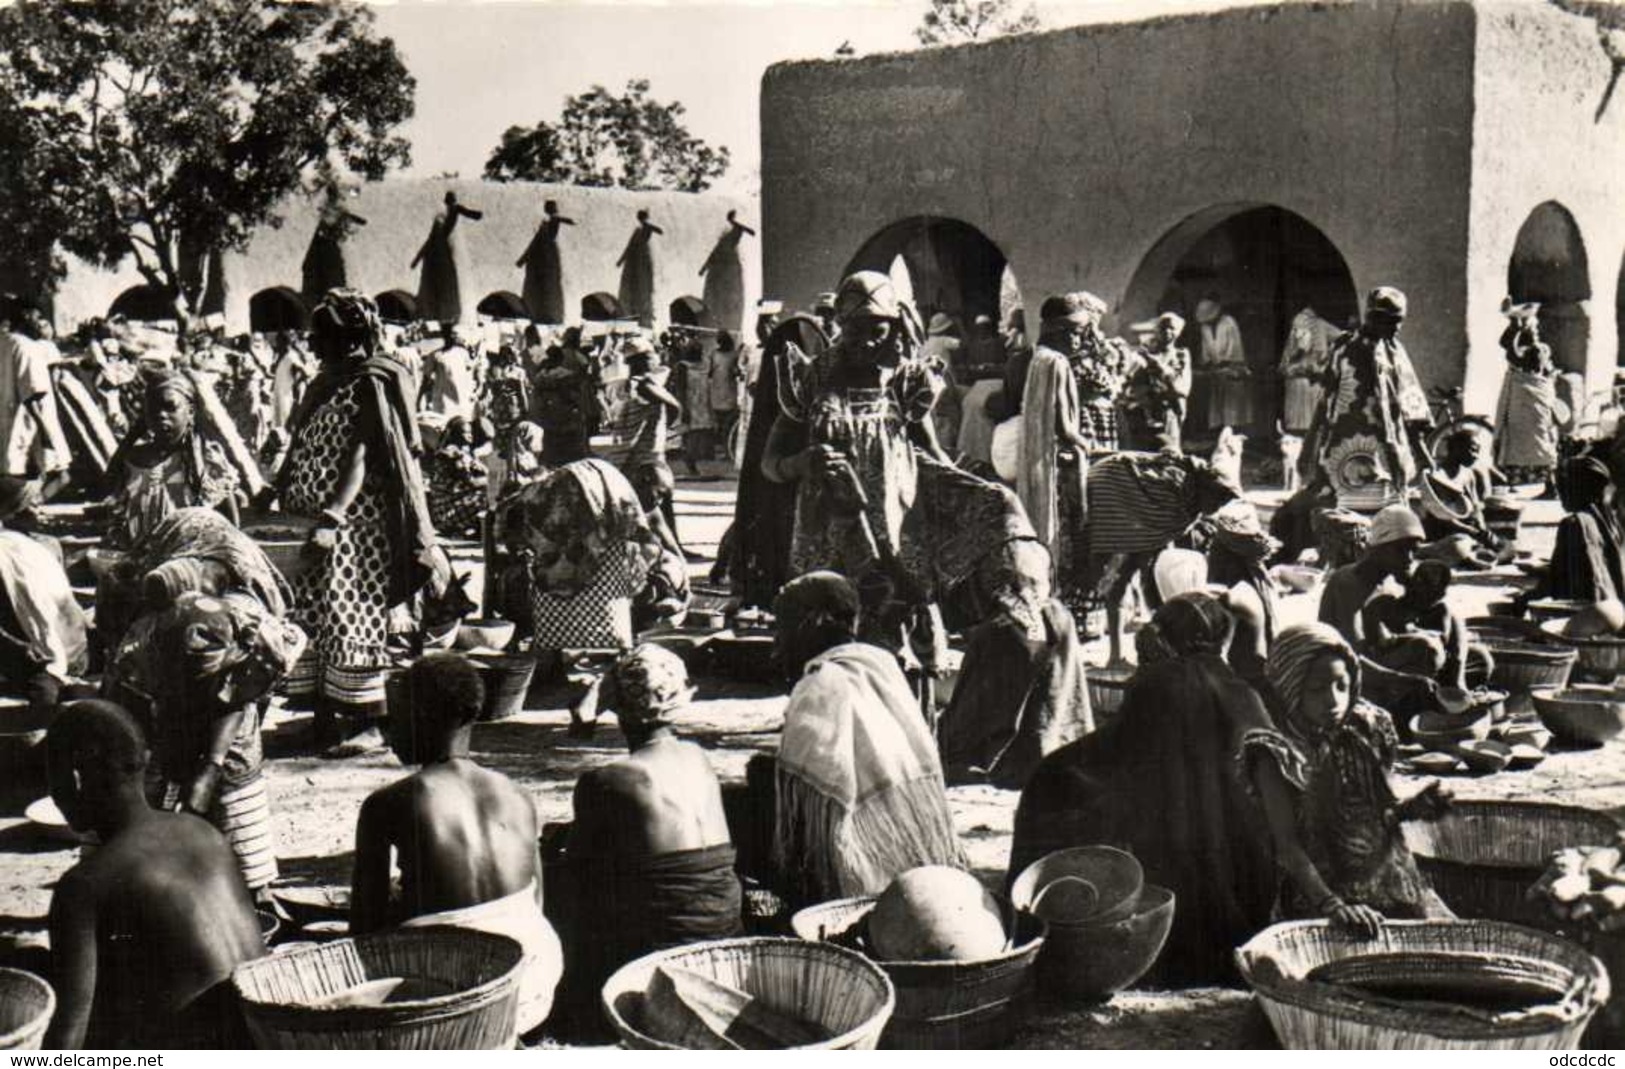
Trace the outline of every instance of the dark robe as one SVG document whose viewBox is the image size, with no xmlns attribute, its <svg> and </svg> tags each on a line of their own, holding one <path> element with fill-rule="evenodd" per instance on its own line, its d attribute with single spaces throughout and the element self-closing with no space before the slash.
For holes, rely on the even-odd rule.
<svg viewBox="0 0 1625 1069">
<path fill-rule="evenodd" d="M 1117 716 L 1102 729 L 1045 757 L 1023 791 L 1016 817 L 1008 881 L 1045 854 L 1073 846 L 1107 844 L 1131 851 L 1144 866 L 1146 882 L 1172 889 L 1177 899 L 1172 932 L 1145 985 L 1189 986 L 1236 982 L 1232 951 L 1269 923 L 1278 879 L 1266 817 L 1244 786 L 1237 757 L 1244 733 L 1273 725 L 1261 700 L 1217 655 L 1199 654 L 1161 662 L 1135 676 Z"/>
</svg>

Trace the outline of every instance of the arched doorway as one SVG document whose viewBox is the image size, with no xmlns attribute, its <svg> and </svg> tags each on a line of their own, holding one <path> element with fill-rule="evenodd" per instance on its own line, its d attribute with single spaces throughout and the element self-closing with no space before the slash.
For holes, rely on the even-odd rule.
<svg viewBox="0 0 1625 1069">
<path fill-rule="evenodd" d="M 173 295 L 165 288 L 147 284 L 127 288 L 116 297 L 109 308 L 108 316 L 136 322 L 160 322 L 177 320 Z"/>
<path fill-rule="evenodd" d="M 962 328 L 968 328 L 977 315 L 986 315 L 998 323 L 1003 322 L 1006 302 L 1019 308 L 1019 292 L 1007 260 L 999 247 L 977 228 L 963 221 L 939 216 L 915 216 L 892 223 L 868 239 L 846 267 L 844 275 L 861 269 L 889 273 L 902 289 L 902 279 L 907 279 L 907 287 L 923 321 L 940 311 L 958 320 Z"/>
<path fill-rule="evenodd" d="M 273 333 L 285 331 L 303 331 L 309 329 L 309 313 L 300 294 L 290 287 L 271 287 L 257 292 L 250 298 L 249 307 L 250 331 L 257 333 Z"/>
<path fill-rule="evenodd" d="M 417 321 L 416 297 L 406 290 L 395 289 L 379 293 L 375 298 L 380 317 L 386 323 L 404 325 Z"/>
<path fill-rule="evenodd" d="M 476 307 L 477 314 L 494 319 L 519 320 L 529 320 L 530 316 L 522 298 L 510 291 L 496 291 L 483 298 Z"/>
<path fill-rule="evenodd" d="M 1590 321 L 1584 302 L 1592 297 L 1588 258 L 1582 237 L 1571 212 L 1554 200 L 1539 204 L 1525 220 L 1518 233 L 1509 265 L 1507 291 L 1516 303 L 1535 301 L 1542 305 L 1538 317 L 1542 335 L 1560 371 L 1585 373 L 1590 337 Z"/>
<path fill-rule="evenodd" d="M 1168 311 L 1177 312 L 1188 321 L 1183 343 L 1200 359 L 1201 331 L 1195 320 L 1196 305 L 1205 297 L 1215 297 L 1224 312 L 1235 319 L 1252 372 L 1254 433 L 1266 433 L 1274 427 L 1281 411 L 1282 382 L 1276 370 L 1294 318 L 1306 308 L 1337 328 L 1347 327 L 1358 315 L 1358 293 L 1345 259 L 1326 235 L 1304 217 L 1276 205 L 1232 204 L 1212 206 L 1185 219 L 1162 237 L 1145 256 L 1129 284 L 1119 318 L 1123 325 Z M 1196 438 L 1207 429 L 1207 405 L 1200 379 L 1192 399 L 1189 427 Z"/>
</svg>

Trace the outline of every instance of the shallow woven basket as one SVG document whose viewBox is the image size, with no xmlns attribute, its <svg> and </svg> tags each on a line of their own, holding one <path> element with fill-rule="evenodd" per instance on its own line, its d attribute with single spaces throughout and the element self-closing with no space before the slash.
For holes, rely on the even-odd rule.
<svg viewBox="0 0 1625 1069">
<path fill-rule="evenodd" d="M 1596 958 L 1566 940 L 1528 928 L 1489 920 L 1386 922 L 1374 940 L 1342 932 L 1321 920 L 1284 923 L 1264 930 L 1237 951 L 1237 963 L 1285 1048 L 1298 1050 L 1465 1049 L 1554 1050 L 1575 1048 L 1594 1012 L 1609 998 L 1608 975 Z M 1302 982 L 1312 970 L 1328 963 L 1379 954 L 1397 956 L 1402 971 L 1405 955 L 1416 955 L 1411 965 L 1419 977 L 1428 974 L 1442 952 L 1458 959 L 1470 956 L 1486 977 L 1523 980 L 1566 993 L 1554 996 L 1550 1013 L 1498 1015 L 1487 1020 L 1362 999 L 1339 986 Z M 1401 971 L 1385 971 L 1384 980 L 1404 979 Z"/>
<path fill-rule="evenodd" d="M 427 927 L 385 933 L 290 950 L 238 966 L 231 976 L 252 1038 L 261 1049 L 510 1049 L 515 1045 L 518 981 L 524 953 L 519 943 L 507 937 L 459 928 Z M 305 1004 L 369 981 L 389 977 L 410 977 L 442 982 L 457 989 L 453 994 L 374 1006 L 329 1007 Z"/>
<path fill-rule="evenodd" d="M 859 953 L 831 945 L 786 938 L 750 937 L 701 943 L 658 952 L 628 963 L 613 974 L 601 989 L 605 1011 L 625 1046 L 632 1049 L 680 1049 L 639 1031 L 641 999 L 656 966 L 669 965 L 692 970 L 749 993 L 772 1009 L 816 1023 L 832 1033 L 831 1039 L 801 1049 L 874 1049 L 895 1005 L 895 991 L 884 971 Z"/>
<path fill-rule="evenodd" d="M 1119 711 L 1124 701 L 1129 684 L 1133 677 L 1133 669 L 1087 668 L 1085 672 L 1090 699 L 1092 714 L 1098 718 L 1109 718 Z"/>
<path fill-rule="evenodd" d="M 0 1050 L 39 1050 L 57 1003 L 53 989 L 44 979 L 22 970 L 0 967 Z"/>
<path fill-rule="evenodd" d="M 1456 800 L 1437 821 L 1407 821 L 1402 827 L 1406 844 L 1438 893 L 1457 915 L 1549 927 L 1556 921 L 1542 904 L 1528 900 L 1527 892 L 1546 868 L 1553 853 L 1569 847 L 1611 844 L 1620 826 L 1614 818 L 1588 809 L 1542 802 Z"/>
<path fill-rule="evenodd" d="M 1587 638 L 1562 636 L 1557 640 L 1577 652 L 1576 670 L 1592 678 L 1610 680 L 1625 671 L 1625 637 L 1605 637 Z"/>
<path fill-rule="evenodd" d="M 1007 1045 L 1032 1000 L 1035 974 L 1033 967 L 1049 933 L 1043 920 L 1027 912 L 1014 913 L 1014 937 L 999 955 L 976 961 L 878 962 L 896 988 L 896 1008 L 881 1038 L 881 1047 L 892 1049 L 977 1049 Z M 860 933 L 877 900 L 873 895 L 831 901 L 802 909 L 791 918 L 791 927 L 801 939 L 819 943 L 834 940 L 848 946 Z"/>
<path fill-rule="evenodd" d="M 1566 686 L 1580 655 L 1576 648 L 1540 645 L 1491 638 L 1486 644 L 1494 660 L 1490 683 L 1527 702 L 1527 692 L 1540 686 Z"/>
</svg>

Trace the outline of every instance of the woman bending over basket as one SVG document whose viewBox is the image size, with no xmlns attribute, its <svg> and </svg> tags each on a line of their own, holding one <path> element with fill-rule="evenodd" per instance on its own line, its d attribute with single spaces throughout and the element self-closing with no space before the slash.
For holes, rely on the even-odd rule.
<svg viewBox="0 0 1625 1069">
<path fill-rule="evenodd" d="M 1261 800 L 1275 841 L 1277 861 L 1286 876 L 1277 899 L 1277 912 L 1290 917 L 1328 917 L 1372 937 L 1384 919 L 1451 919 L 1454 915 L 1427 883 L 1405 843 L 1400 825 L 1407 819 L 1436 817 L 1451 800 L 1435 780 L 1403 803 L 1395 798 L 1387 778 L 1398 744 L 1389 714 L 1360 700 L 1359 657 L 1333 627 L 1319 623 L 1294 626 L 1283 633 L 1269 654 L 1267 674 L 1275 726 L 1253 728 L 1242 735 L 1240 750 L 1243 779 Z"/>
</svg>

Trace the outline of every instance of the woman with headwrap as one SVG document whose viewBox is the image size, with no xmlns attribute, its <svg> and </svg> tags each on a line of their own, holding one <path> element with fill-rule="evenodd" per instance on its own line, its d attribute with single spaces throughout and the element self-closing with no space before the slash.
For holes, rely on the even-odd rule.
<svg viewBox="0 0 1625 1069">
<path fill-rule="evenodd" d="M 1568 419 L 1568 410 L 1557 394 L 1557 370 L 1549 347 L 1540 340 L 1539 303 L 1514 304 L 1510 296 L 1503 301 L 1502 313 L 1509 320 L 1500 339 L 1507 367 L 1496 412 L 1496 467 L 1515 483 L 1541 483 L 1550 486 L 1558 458 L 1561 424 Z"/>
<path fill-rule="evenodd" d="M 1275 723 L 1248 730 L 1241 738 L 1239 764 L 1246 783 L 1258 793 L 1268 817 L 1284 879 L 1277 912 L 1287 918 L 1325 917 L 1374 937 L 1382 919 L 1450 919 L 1454 916 L 1427 884 L 1406 845 L 1400 824 L 1408 818 L 1436 816 L 1448 800 L 1435 780 L 1403 804 L 1396 799 L 1387 780 L 1399 744 L 1389 714 L 1360 700 L 1360 658 L 1332 626 L 1317 623 L 1287 628 L 1271 651 L 1267 671 Z"/>
<path fill-rule="evenodd" d="M 1044 758 L 1024 788 L 1016 816 L 1008 880 L 1013 881 L 1025 867 L 1056 849 L 1104 843 L 1131 851 L 1144 866 L 1147 881 L 1174 890 L 1178 903 L 1168 944 L 1147 983 L 1184 987 L 1233 980 L 1232 950 L 1268 923 L 1275 890 L 1274 854 L 1267 826 L 1234 760 L 1245 733 L 1272 725 L 1261 699 L 1225 662 L 1234 622 L 1219 599 L 1206 593 L 1185 593 L 1167 601 L 1139 636 L 1141 660 L 1118 715 L 1100 729 Z"/>
<path fill-rule="evenodd" d="M 630 754 L 611 765 L 583 772 L 573 791 L 573 822 L 565 847 L 565 864 L 553 870 L 559 878 L 549 888 L 549 907 L 559 919 L 565 946 L 565 976 L 558 1001 L 584 1024 L 599 1020 L 599 994 L 607 975 L 628 961 L 665 947 L 741 935 L 741 886 L 719 781 L 703 748 L 680 738 L 675 723 L 695 695 L 682 660 L 669 650 L 643 643 L 620 657 L 601 679 L 590 701 L 592 712 L 611 710 L 617 717 Z"/>
<path fill-rule="evenodd" d="M 233 521 L 237 520 L 241 477 L 221 439 L 219 427 L 208 417 L 212 407 L 204 408 L 202 392 L 211 389 L 188 370 L 178 369 L 150 373 L 146 380 L 142 415 L 108 464 L 109 518 L 106 540 L 109 548 L 126 549 L 139 543 L 145 535 L 176 509 L 197 506 L 216 508 Z"/>
<path fill-rule="evenodd" d="M 1568 459 L 1557 481 L 1566 516 L 1558 523 L 1555 545 L 1545 580 L 1535 596 L 1594 602 L 1625 597 L 1625 539 L 1614 504 L 1615 487 L 1606 464 L 1594 456 L 1581 456 Z"/>
<path fill-rule="evenodd" d="M 978 564 L 1013 537 L 1031 537 L 1031 528 L 1009 490 L 965 473 L 948 462 L 936 440 L 930 416 L 943 382 L 916 354 L 913 312 L 899 299 L 887 275 L 866 270 L 845 278 L 835 299 L 842 335 L 820 358 L 780 369 L 779 412 L 761 462 L 762 473 L 775 482 L 799 481 L 791 559 L 792 574 L 828 568 L 853 578 L 865 597 L 865 633 L 893 648 L 900 646 L 901 624 L 971 576 Z"/>
<path fill-rule="evenodd" d="M 435 533 L 429 516 L 419 468 L 421 445 L 413 410 L 414 391 L 406 368 L 381 354 L 382 327 L 373 300 L 352 290 L 332 290 L 312 314 L 312 346 L 322 365 L 293 418 L 288 454 L 274 488 L 285 510 L 315 521 L 306 548 L 315 563 L 295 582 L 293 617 L 312 639 L 288 686 L 291 693 L 315 696 L 318 742 L 337 741 L 341 714 L 357 732 L 370 727 L 383 714 L 385 670 L 392 664 L 387 648 L 390 607 L 410 601 L 429 582 L 434 566 Z"/>
<path fill-rule="evenodd" d="M 966 633 L 964 658 L 953 694 L 939 724 L 938 737 L 946 773 L 951 780 L 984 780 L 1001 787 L 1019 789 L 1043 757 L 1094 729 L 1080 638 L 1069 609 L 1051 594 L 1048 553 L 1036 539 L 1014 540 L 977 569 L 976 587 L 990 610 L 985 620 Z"/>
<path fill-rule="evenodd" d="M 155 750 L 147 785 L 149 800 L 161 810 L 184 809 L 210 821 L 228 838 L 250 890 L 265 888 L 278 876 L 261 737 L 261 703 L 292 668 L 306 646 L 301 629 L 276 617 L 253 595 L 236 591 L 219 596 L 186 592 L 167 607 L 139 618 L 127 631 L 112 657 L 103 690 L 141 719 Z"/>
<path fill-rule="evenodd" d="M 440 535 L 457 538 L 478 538 L 486 505 L 488 472 L 476 452 L 472 424 L 462 416 L 454 416 L 447 423 L 442 433 L 439 445 L 423 465 L 429 510 L 435 529 Z"/>
</svg>

